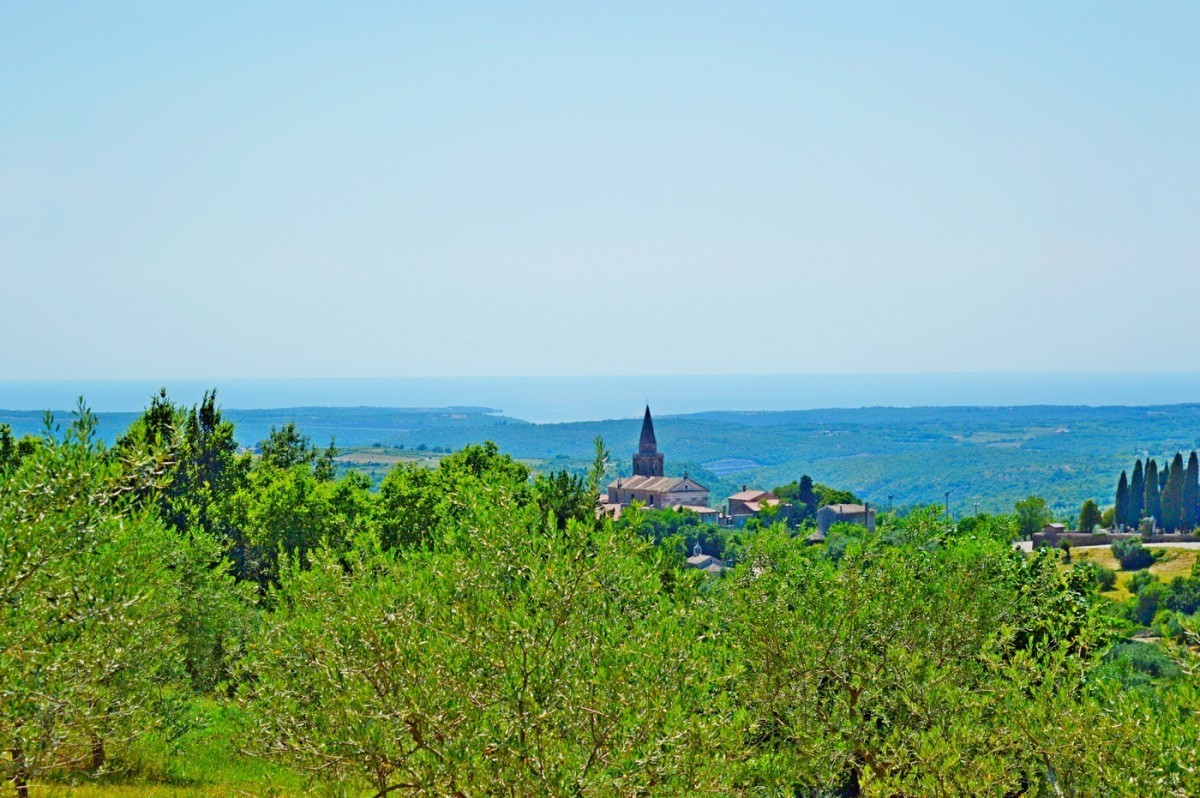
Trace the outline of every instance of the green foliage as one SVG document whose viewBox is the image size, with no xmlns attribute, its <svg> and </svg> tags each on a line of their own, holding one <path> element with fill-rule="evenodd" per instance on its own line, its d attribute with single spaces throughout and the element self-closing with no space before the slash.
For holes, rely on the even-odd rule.
<svg viewBox="0 0 1200 798">
<path fill-rule="evenodd" d="M 1143 500 L 1143 515 L 1148 518 L 1152 518 L 1158 526 L 1162 526 L 1161 496 L 1157 462 L 1150 458 L 1147 462 L 1144 485 Z"/>
<path fill-rule="evenodd" d="M 1144 626 L 1149 626 L 1158 612 L 1165 591 L 1164 586 L 1161 582 L 1155 581 L 1143 585 L 1134 597 L 1131 604 L 1127 609 L 1130 620 Z"/>
<path fill-rule="evenodd" d="M 1189 615 L 1196 613 L 1200 608 L 1200 579 L 1194 576 L 1189 577 L 1177 577 L 1169 582 L 1165 587 L 1162 605 L 1166 609 Z"/>
<path fill-rule="evenodd" d="M 309 437 L 298 430 L 294 422 L 288 422 L 278 429 L 272 427 L 267 438 L 259 443 L 260 455 L 264 463 L 279 469 L 286 470 L 298 465 L 311 465 L 317 460 L 317 453 Z"/>
<path fill-rule="evenodd" d="M 1183 497 L 1183 503 L 1181 519 L 1181 528 L 1186 531 L 1195 529 L 1200 519 L 1200 462 L 1195 451 L 1191 451 L 1184 474 Z"/>
<path fill-rule="evenodd" d="M 540 501 L 543 512 L 554 512 L 556 519 L 581 518 L 591 519 L 595 509 L 590 505 L 584 510 L 586 495 L 582 483 L 565 474 L 560 477 L 558 485 L 546 481 L 536 488 L 529 483 L 530 469 L 500 451 L 492 441 L 478 446 L 469 446 L 441 460 L 436 470 L 428 470 L 414 464 L 400 464 L 383 479 L 373 512 L 374 527 L 383 545 L 389 548 L 412 548 L 429 546 L 458 545 L 460 536 L 469 532 L 462 527 L 463 496 L 472 489 L 484 487 L 498 494 L 497 500 L 506 502 L 515 507 L 524 507 L 532 501 Z"/>
<path fill-rule="evenodd" d="M 179 634 L 180 579 L 163 553 L 171 550 L 171 537 L 155 517 L 137 507 L 136 499 L 158 484 L 166 467 L 162 459 L 142 450 L 107 451 L 94 440 L 95 417 L 82 405 L 62 440 L 49 437 L 0 480 L 0 748 L 12 754 L 0 763 L 0 772 L 18 786 L 48 770 L 72 745 L 90 749 L 94 767 L 103 767 L 106 741 L 131 738 L 162 722 L 171 709 L 161 698 L 184 676 Z"/>
<path fill-rule="evenodd" d="M 704 523 L 694 513 L 631 508 L 618 523 L 596 521 L 593 504 L 605 481 L 607 451 L 597 438 L 586 481 L 578 465 L 536 476 L 493 443 L 468 446 L 427 469 L 401 464 L 373 492 L 364 476 L 335 478 L 332 447 L 321 455 L 293 425 L 269 434 L 260 457 L 240 455 L 211 393 L 194 409 L 174 406 L 162 391 L 111 451 L 90 439 L 96 420 L 84 413 L 63 442 L 48 437 L 22 454 L 0 438 L 0 614 L 0 751 L 4 777 L 34 777 L 95 743 L 144 777 L 188 780 L 221 768 L 224 792 L 301 791 L 295 772 L 228 763 L 243 745 L 323 782 L 336 794 L 485 795 L 1200 795 L 1194 757 L 1200 743 L 1200 696 L 1195 683 L 1200 571 L 1165 584 L 1143 570 L 1132 575 L 1124 619 L 1096 592 L 1114 587 L 1115 573 L 1088 563 L 1064 570 L 1053 551 L 1026 556 L 1011 547 L 1017 533 L 1050 520 L 1046 501 L 1030 496 L 1012 516 L 982 514 L 953 522 L 939 504 L 881 516 L 876 534 L 859 525 L 834 525 L 823 547 L 770 522 L 738 531 Z M 806 478 L 775 490 L 806 512 L 818 502 L 858 502 Z M 718 580 L 680 566 L 695 544 L 737 564 Z M 1170 637 L 1158 647 L 1109 646 L 1133 621 Z M 1134 558 L 1146 551 L 1136 541 L 1113 547 Z"/>
<path fill-rule="evenodd" d="M 1125 470 L 1123 470 L 1120 475 L 1118 482 L 1115 499 L 1114 512 L 1114 519 L 1116 524 L 1129 526 L 1135 524 L 1135 519 L 1130 518 L 1131 510 L 1129 486 Z"/>
<path fill-rule="evenodd" d="M 1104 661 L 1111 664 L 1116 675 L 1127 689 L 1146 685 L 1151 679 L 1177 679 L 1182 673 L 1178 663 L 1166 655 L 1157 645 L 1139 642 L 1130 642 L 1114 645 L 1105 656 Z"/>
<path fill-rule="evenodd" d="M 696 545 L 700 545 L 702 552 L 723 559 L 738 559 L 742 541 L 754 530 L 721 527 L 703 520 L 700 516 L 688 509 L 651 509 L 640 507 L 631 507 L 624 512 L 617 524 L 618 528 L 625 530 L 644 538 L 657 546 L 664 547 L 681 560 L 690 555 Z"/>
<path fill-rule="evenodd" d="M 1051 515 L 1047 504 L 1044 498 L 1037 496 L 1030 496 L 1015 503 L 1015 516 L 1018 535 L 1023 538 L 1027 538 L 1036 532 L 1040 532 L 1051 520 Z"/>
<path fill-rule="evenodd" d="M 845 555 L 847 550 L 852 544 L 859 543 L 868 537 L 868 529 L 864 526 L 843 522 L 838 522 L 831 525 L 827 532 L 823 552 L 826 557 L 834 561 L 840 561 Z"/>
<path fill-rule="evenodd" d="M 12 464 L 15 465 L 16 454 L 15 449 L 15 441 L 12 435 L 11 427 L 6 424 L 0 424 L 0 470 L 4 470 Z"/>
<path fill-rule="evenodd" d="M 569 521 L 564 529 L 544 525 L 535 513 L 502 509 L 483 489 L 470 488 L 462 498 L 468 516 L 490 534 L 464 538 L 462 547 L 443 551 L 354 548 L 346 565 L 332 552 L 317 554 L 311 571 L 293 567 L 285 571 L 274 611 L 248 652 L 244 699 L 259 720 L 253 738 L 262 749 L 332 782 L 415 794 L 569 794 L 663 792 L 682 793 L 712 787 L 703 762 L 720 705 L 698 653 L 703 621 L 678 595 L 684 584 L 675 582 L 675 600 L 667 595 L 652 553 L 642 542 L 611 527 Z"/>
<path fill-rule="evenodd" d="M 171 567 L 179 578 L 180 612 L 177 628 L 182 637 L 186 668 L 195 690 L 212 690 L 228 676 L 229 661 L 251 623 L 250 594 L 236 586 L 226 556 L 228 543 L 238 536 L 225 524 L 231 499 L 246 480 L 250 461 L 237 461 L 233 424 L 223 419 L 213 390 L 206 392 L 201 403 L 189 409 L 172 403 L 163 388 L 118 441 L 116 451 L 130 453 L 144 449 L 158 452 L 166 464 L 161 485 L 141 494 L 146 503 L 156 509 L 160 519 L 177 533 L 165 551 Z"/>
<path fill-rule="evenodd" d="M 368 483 L 363 477 L 350 475 L 337 482 L 324 481 L 308 461 L 300 460 L 285 468 L 275 463 L 285 461 L 264 459 L 250 470 L 243 483 L 222 507 L 224 524 L 233 534 L 231 553 L 236 574 L 240 579 L 255 581 L 263 588 L 277 579 L 282 558 L 296 556 L 303 562 L 312 550 L 323 543 L 337 550 L 345 549 L 353 535 L 364 526 L 373 509 Z"/>
<path fill-rule="evenodd" d="M 159 452 L 168 463 L 165 488 L 155 491 L 153 497 L 163 521 L 182 534 L 189 535 L 199 531 L 222 538 L 229 532 L 219 522 L 220 506 L 242 482 L 250 462 L 236 460 L 237 447 L 232 423 L 225 420 L 216 404 L 216 391 L 206 392 L 200 405 L 189 409 L 172 403 L 163 388 L 141 416 L 135 420 L 117 442 L 117 450 L 146 448 Z"/>
<path fill-rule="evenodd" d="M 1139 570 L 1132 574 L 1127 585 L 1129 592 L 1135 595 L 1141 591 L 1146 585 L 1159 582 L 1158 577 L 1146 570 Z"/>
<path fill-rule="evenodd" d="M 809 522 L 815 519 L 817 511 L 821 505 L 838 502 L 823 501 L 810 476 L 806 474 L 799 480 L 773 488 L 769 491 L 782 501 L 791 503 L 798 509 L 797 522 L 802 523 Z M 826 488 L 827 497 L 830 489 Z"/>
<path fill-rule="evenodd" d="M 31 455 L 39 448 L 41 440 L 31 435 L 24 435 L 19 439 L 15 439 L 10 426 L 6 424 L 0 424 L 0 472 L 18 467 L 23 459 Z"/>
<path fill-rule="evenodd" d="M 824 484 L 816 483 L 814 487 L 818 508 L 823 506 L 837 504 L 862 504 L 864 500 L 851 491 L 833 488 Z"/>
<path fill-rule="evenodd" d="M 1130 502 L 1127 526 L 1136 527 L 1144 514 L 1145 506 L 1145 478 L 1141 459 L 1136 459 L 1130 485 Z"/>
<path fill-rule="evenodd" d="M 388 473 L 381 484 L 375 505 L 375 525 L 382 543 L 386 548 L 412 548 L 431 543 L 438 523 L 438 506 L 443 497 L 439 495 L 437 473 L 414 464 L 399 464 Z"/>
<path fill-rule="evenodd" d="M 593 442 L 594 447 L 592 463 L 588 473 L 587 490 L 593 501 L 598 501 L 601 495 L 606 490 L 605 481 L 606 468 L 609 458 L 609 453 L 601 436 L 597 435 Z"/>
<path fill-rule="evenodd" d="M 548 513 L 554 517 L 556 525 L 561 529 L 571 520 L 582 522 L 589 522 L 595 519 L 595 498 L 590 492 L 583 478 L 561 470 L 547 475 L 540 474 L 535 478 L 532 489 L 534 502 L 540 509 L 543 514 Z"/>
<path fill-rule="evenodd" d="M 957 535 L 962 536 L 971 535 L 1001 542 L 1011 543 L 1019 537 L 1015 516 L 1003 515 L 980 514 L 975 516 L 966 516 L 957 523 Z"/>
<path fill-rule="evenodd" d="M 1084 562 L 1075 564 L 1075 568 L 1086 574 L 1085 579 L 1091 580 L 1099 592 L 1104 592 L 1112 590 L 1116 584 L 1116 572 L 1093 562 Z"/>
<path fill-rule="evenodd" d="M 882 546 L 878 537 L 851 544 L 838 564 L 780 535 L 765 533 L 748 543 L 747 566 L 721 585 L 721 606 L 738 667 L 734 689 L 739 701 L 740 769 L 736 775 L 745 793 L 912 795 L 1017 793 L 1067 782 L 1072 794 L 1091 794 L 1106 783 L 1105 767 L 1134 768 L 1139 756 L 1132 752 L 1101 763 L 1079 753 L 1080 734 L 1097 741 L 1115 732 L 1099 707 L 1067 698 L 1082 684 L 1071 660 L 1102 644 L 1106 635 L 1084 596 L 1060 575 L 1051 557 L 1024 558 L 998 543 L 967 539 L 940 546 Z M 1060 734 L 1064 720 L 1071 725 L 1070 740 Z M 1136 777 L 1146 790 L 1154 777 Z"/>
<path fill-rule="evenodd" d="M 1112 555 L 1121 563 L 1122 570 L 1138 571 L 1149 567 L 1156 561 L 1153 553 L 1148 549 L 1136 538 L 1114 540 L 1111 546 Z"/>
<path fill-rule="evenodd" d="M 1184 523 L 1184 508 L 1185 468 L 1183 459 L 1181 454 L 1177 453 L 1171 463 L 1160 499 L 1160 508 L 1162 524 L 1165 529 L 1172 532 L 1180 530 Z"/>
<path fill-rule="evenodd" d="M 1082 505 L 1078 522 L 1078 530 L 1081 532 L 1089 533 L 1102 524 L 1101 513 L 1095 501 L 1091 499 L 1087 499 Z"/>
</svg>

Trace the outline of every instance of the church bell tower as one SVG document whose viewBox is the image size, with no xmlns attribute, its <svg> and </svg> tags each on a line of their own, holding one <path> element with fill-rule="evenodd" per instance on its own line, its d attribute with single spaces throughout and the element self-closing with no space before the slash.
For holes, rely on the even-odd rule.
<svg viewBox="0 0 1200 798">
<path fill-rule="evenodd" d="M 660 477 L 664 475 L 664 456 L 658 452 L 651 414 L 647 404 L 645 412 L 639 443 L 638 450 L 633 457 L 633 476 Z"/>
</svg>

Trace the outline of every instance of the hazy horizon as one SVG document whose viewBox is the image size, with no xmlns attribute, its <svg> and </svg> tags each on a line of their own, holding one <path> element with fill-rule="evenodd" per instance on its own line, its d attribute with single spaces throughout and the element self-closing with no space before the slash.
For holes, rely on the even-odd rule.
<svg viewBox="0 0 1200 798">
<path fill-rule="evenodd" d="M 484 407 L 525 421 L 556 422 L 639 417 L 647 401 L 657 416 L 712 411 L 775 411 L 870 407 L 916 407 L 1049 405 L 1144 406 L 1200 403 L 1200 372 L 1163 373 L 988 373 L 748 375 L 631 375 L 563 377 L 483 377 L 129 380 L 0 380 L 0 409 L 21 411 L 70 410 L 80 394 L 98 412 L 131 412 L 143 409 L 162 386 L 175 401 L 194 405 L 209 388 L 218 390 L 218 404 L 229 409 L 369 406 L 403 408 Z"/>
</svg>

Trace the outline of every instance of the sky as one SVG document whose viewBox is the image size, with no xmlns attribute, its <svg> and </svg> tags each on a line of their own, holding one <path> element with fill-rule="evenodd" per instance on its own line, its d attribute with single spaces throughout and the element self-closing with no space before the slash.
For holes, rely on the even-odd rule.
<svg viewBox="0 0 1200 798">
<path fill-rule="evenodd" d="M 0 380 L 938 372 L 1200 372 L 1200 348 L 1192 343 L 1200 281 L 1200 3 L 1058 3 L 225 3 L 8 3 L 0 16 Z"/>
</svg>

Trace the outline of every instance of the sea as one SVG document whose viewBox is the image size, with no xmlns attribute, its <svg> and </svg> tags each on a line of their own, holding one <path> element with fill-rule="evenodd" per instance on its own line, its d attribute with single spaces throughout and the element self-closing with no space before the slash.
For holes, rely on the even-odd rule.
<svg viewBox="0 0 1200 798">
<path fill-rule="evenodd" d="M 1139 406 L 1200 403 L 1200 372 L 1140 373 L 939 373 L 638 376 L 326 378 L 130 380 L 0 380 L 0 410 L 50 410 L 59 413 L 73 409 L 80 397 L 96 412 L 132 412 L 144 408 L 163 386 L 172 400 L 186 404 L 198 403 L 206 390 L 217 389 L 218 404 L 227 409 L 263 409 L 305 407 L 486 408 L 503 415 L 533 422 L 566 422 L 638 417 L 647 403 L 658 416 L 710 411 L 755 411 L 882 407 L 1069 405 L 1106 406 Z"/>
</svg>

